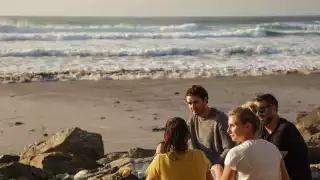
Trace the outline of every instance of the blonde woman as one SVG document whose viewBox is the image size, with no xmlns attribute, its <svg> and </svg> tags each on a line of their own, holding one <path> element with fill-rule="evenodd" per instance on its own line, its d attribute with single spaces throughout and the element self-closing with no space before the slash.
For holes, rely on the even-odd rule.
<svg viewBox="0 0 320 180">
<path fill-rule="evenodd" d="M 217 180 L 232 180 L 236 179 L 241 180 L 288 180 L 289 178 L 281 153 L 275 145 L 265 140 L 256 138 L 254 134 L 259 129 L 259 121 L 257 116 L 248 108 L 238 107 L 229 112 L 228 131 L 233 141 L 239 142 L 238 145 L 230 150 L 227 155 L 224 163 L 225 166 L 223 170 L 221 165 L 214 165 Z"/>
</svg>

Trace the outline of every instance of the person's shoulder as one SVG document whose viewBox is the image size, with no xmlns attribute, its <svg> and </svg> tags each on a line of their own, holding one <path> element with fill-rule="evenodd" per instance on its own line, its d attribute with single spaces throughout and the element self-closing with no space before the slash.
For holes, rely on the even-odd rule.
<svg viewBox="0 0 320 180">
<path fill-rule="evenodd" d="M 295 125 L 291 122 L 283 118 L 280 118 L 279 126 L 278 131 L 283 131 L 281 132 L 290 133 L 287 135 L 298 132 L 298 130 Z"/>
<path fill-rule="evenodd" d="M 256 142 L 259 142 L 257 143 L 261 146 L 263 146 L 267 147 L 272 148 L 278 151 L 278 150 L 277 146 L 270 142 L 266 140 L 262 139 L 257 139 Z"/>
<path fill-rule="evenodd" d="M 211 113 L 210 113 L 212 118 L 218 123 L 223 123 L 223 124 L 228 120 L 228 116 L 223 111 L 216 108 L 211 107 Z"/>
<path fill-rule="evenodd" d="M 186 151 L 188 152 L 186 153 L 192 154 L 196 156 L 201 156 L 205 154 L 200 150 L 196 149 L 190 149 Z"/>
</svg>

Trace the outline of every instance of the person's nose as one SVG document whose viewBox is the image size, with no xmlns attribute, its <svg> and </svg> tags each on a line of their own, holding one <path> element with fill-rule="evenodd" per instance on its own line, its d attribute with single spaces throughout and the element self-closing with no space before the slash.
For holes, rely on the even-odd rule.
<svg viewBox="0 0 320 180">
<path fill-rule="evenodd" d="M 231 132 L 230 127 L 228 127 L 227 132 L 229 135 Z"/>
</svg>

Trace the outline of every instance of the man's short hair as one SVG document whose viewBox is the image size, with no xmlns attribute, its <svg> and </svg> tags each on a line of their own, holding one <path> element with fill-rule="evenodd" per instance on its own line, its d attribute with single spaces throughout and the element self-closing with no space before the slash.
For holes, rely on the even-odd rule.
<svg viewBox="0 0 320 180">
<path fill-rule="evenodd" d="M 189 88 L 186 93 L 186 96 L 196 96 L 202 99 L 203 100 L 207 99 L 208 101 L 208 94 L 205 88 L 199 85 L 191 85 L 193 86 Z"/>
<path fill-rule="evenodd" d="M 264 101 L 270 105 L 274 105 L 276 107 L 276 111 L 278 111 L 278 102 L 276 98 L 271 94 L 269 93 L 265 93 L 267 94 L 258 94 L 254 100 L 258 102 L 260 102 Z"/>
</svg>

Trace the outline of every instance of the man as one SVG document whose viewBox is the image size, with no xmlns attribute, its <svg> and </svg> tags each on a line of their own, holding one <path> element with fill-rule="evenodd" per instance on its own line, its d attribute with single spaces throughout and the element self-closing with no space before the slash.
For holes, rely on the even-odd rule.
<svg viewBox="0 0 320 180">
<path fill-rule="evenodd" d="M 198 149 L 204 152 L 207 157 L 210 161 L 212 165 L 219 163 L 219 164 L 223 165 L 223 162 L 228 152 L 234 145 L 230 137 L 227 132 L 228 126 L 228 117 L 222 112 L 208 106 L 208 93 L 202 86 L 194 85 L 188 89 L 185 96 L 187 104 L 192 114 L 189 121 L 190 135 L 191 145 L 189 141 L 189 143 L 191 148 Z M 214 171 L 212 168 L 212 172 L 214 175 Z"/>
<path fill-rule="evenodd" d="M 256 97 L 255 100 L 257 103 L 257 107 L 258 109 L 257 114 L 260 120 L 263 127 L 261 133 L 261 138 L 266 140 L 276 145 L 281 152 L 284 157 L 284 161 L 289 175 L 291 180 L 312 180 L 308 159 L 308 151 L 307 146 L 303 138 L 297 129 L 294 124 L 283 118 L 278 115 L 278 101 L 273 95 L 269 94 L 261 94 Z"/>
</svg>

